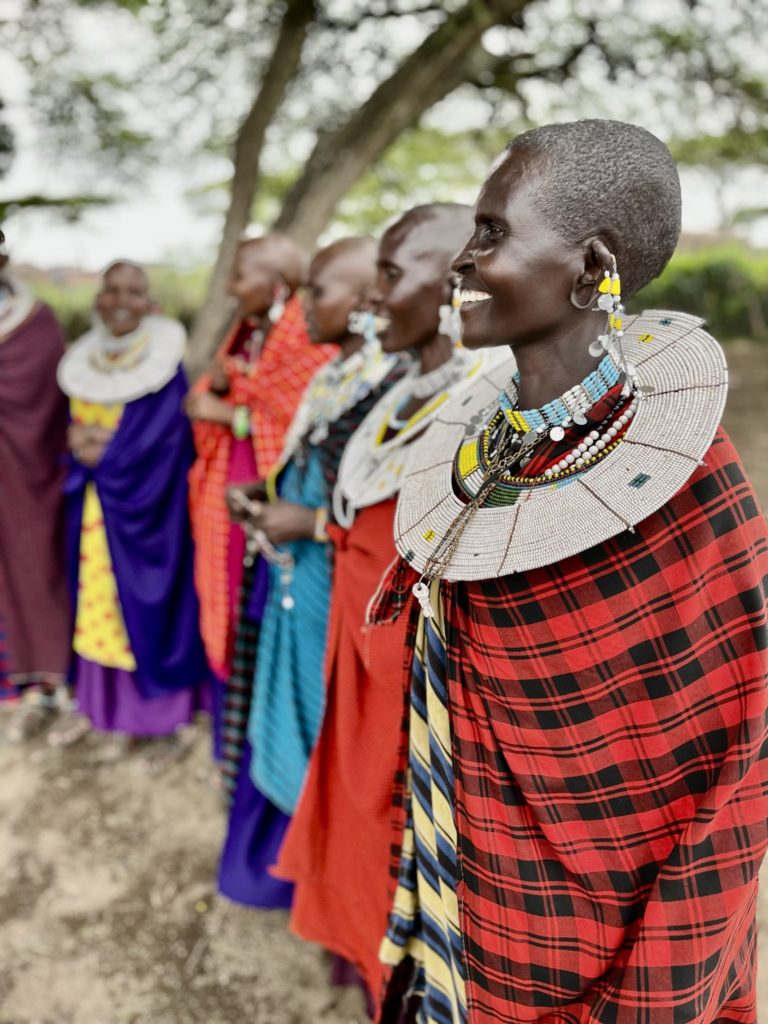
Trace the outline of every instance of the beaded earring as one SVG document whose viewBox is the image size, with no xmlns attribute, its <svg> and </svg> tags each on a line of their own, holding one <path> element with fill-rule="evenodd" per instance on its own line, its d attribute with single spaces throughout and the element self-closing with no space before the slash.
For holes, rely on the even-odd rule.
<svg viewBox="0 0 768 1024">
<path fill-rule="evenodd" d="M 381 318 L 377 316 L 373 310 L 369 310 L 365 315 L 363 334 L 366 344 L 370 346 L 379 346 L 379 341 L 378 331 L 384 329 Z"/>
<path fill-rule="evenodd" d="M 366 311 L 355 310 L 349 313 L 347 323 L 347 329 L 350 334 L 356 334 L 365 336 L 366 332 L 366 320 L 370 317 L 370 313 Z"/>
<path fill-rule="evenodd" d="M 267 312 L 267 317 L 273 325 L 283 316 L 287 299 L 289 295 L 289 290 L 285 282 L 280 281 L 276 285 L 274 290 L 272 303 Z"/>
<path fill-rule="evenodd" d="M 366 345 L 373 346 L 378 344 L 378 340 L 377 327 L 379 326 L 377 317 L 373 310 L 355 310 L 348 315 L 348 330 L 350 334 L 355 334 L 362 335 Z"/>
<path fill-rule="evenodd" d="M 621 290 L 620 279 L 614 260 L 613 265 L 613 272 L 606 269 L 598 287 L 598 296 L 596 310 L 609 313 L 608 321 L 609 331 L 607 335 L 600 335 L 589 347 L 589 353 L 596 357 L 600 356 L 609 349 L 609 345 L 618 341 L 623 336 L 623 307 L 621 301 Z"/>
<path fill-rule="evenodd" d="M 607 352 L 626 377 L 625 392 L 629 393 L 630 386 L 635 383 L 635 369 L 627 363 L 623 348 L 624 309 L 622 302 L 620 277 L 617 268 L 616 261 L 612 257 L 612 272 L 606 269 L 598 287 L 598 299 L 595 311 L 608 312 L 608 332 L 599 336 L 589 347 L 589 354 L 598 358 Z"/>
<path fill-rule="evenodd" d="M 446 335 L 454 346 L 461 342 L 462 330 L 460 311 L 461 303 L 460 290 L 457 284 L 453 286 L 450 303 L 439 305 L 439 322 L 438 333 Z"/>
</svg>

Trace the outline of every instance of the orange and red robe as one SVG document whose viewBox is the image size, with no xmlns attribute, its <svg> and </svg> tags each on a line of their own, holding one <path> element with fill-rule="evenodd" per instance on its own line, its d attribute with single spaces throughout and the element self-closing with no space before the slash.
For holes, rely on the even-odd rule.
<svg viewBox="0 0 768 1024">
<path fill-rule="evenodd" d="M 302 795 L 282 847 L 275 873 L 296 882 L 290 928 L 301 937 L 317 942 L 355 965 L 374 1000 L 380 992 L 384 969 L 378 958 L 378 949 L 386 928 L 390 902 L 388 874 L 392 830 L 390 810 L 403 714 L 405 678 L 403 671 L 405 620 L 369 629 L 365 627 L 366 607 L 395 554 L 393 528 L 396 498 L 359 510 L 349 531 L 334 525 L 328 527 L 334 546 L 334 573 L 326 657 L 326 705 L 322 729 L 310 762 Z"/>
<path fill-rule="evenodd" d="M 196 551 L 195 581 L 201 604 L 201 629 L 210 664 L 222 677 L 227 675 L 233 639 L 233 608 L 239 588 L 242 559 L 230 559 L 231 526 L 225 502 L 226 486 L 236 478 L 231 474 L 234 455 L 241 455 L 239 479 L 265 479 L 278 460 L 288 427 L 307 385 L 317 369 L 335 354 L 336 346 L 310 344 L 300 302 L 294 297 L 287 302 L 283 315 L 270 330 L 257 358 L 249 368 L 241 353 L 254 328 L 247 319 L 234 325 L 217 354 L 229 374 L 230 388 L 224 400 L 233 406 L 247 406 L 250 411 L 251 434 L 244 451 L 227 426 L 200 420 L 193 423 L 197 457 L 189 476 L 191 514 Z M 210 374 L 203 374 L 192 390 L 202 393 L 210 389 Z"/>
</svg>

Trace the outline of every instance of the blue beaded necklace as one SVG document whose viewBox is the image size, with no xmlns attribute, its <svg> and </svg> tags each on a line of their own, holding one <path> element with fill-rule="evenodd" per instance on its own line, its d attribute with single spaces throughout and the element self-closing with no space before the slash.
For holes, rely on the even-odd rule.
<svg viewBox="0 0 768 1024">
<path fill-rule="evenodd" d="M 562 437 L 561 431 L 572 423 L 583 425 L 586 421 L 585 414 L 619 381 L 620 371 L 609 354 L 605 355 L 596 369 L 591 372 L 584 379 L 561 396 L 536 409 L 518 410 L 517 403 L 520 375 L 518 370 L 514 375 L 509 385 L 499 392 L 499 406 L 505 417 L 518 433 L 525 434 L 531 433 L 542 434 L 549 430 L 555 432 L 554 441 Z"/>
</svg>

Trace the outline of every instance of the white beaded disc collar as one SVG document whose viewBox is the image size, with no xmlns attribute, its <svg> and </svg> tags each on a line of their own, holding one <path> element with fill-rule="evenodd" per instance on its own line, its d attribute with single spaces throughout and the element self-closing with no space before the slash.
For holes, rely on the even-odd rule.
<svg viewBox="0 0 768 1024">
<path fill-rule="evenodd" d="M 703 321 L 688 314 L 650 310 L 625 321 L 623 344 L 627 361 L 634 368 L 638 389 L 638 407 L 621 442 L 606 457 L 567 480 L 522 487 L 517 503 L 504 507 L 480 507 L 469 520 L 448 565 L 440 575 L 449 581 L 490 579 L 555 563 L 592 547 L 641 522 L 664 505 L 682 488 L 703 458 L 715 435 L 725 403 L 728 377 L 724 354 L 715 340 L 702 328 Z M 428 559 L 464 506 L 454 492 L 452 478 L 455 453 L 468 434 L 479 434 L 498 405 L 498 394 L 516 369 L 512 359 L 484 373 L 469 392 L 442 407 L 428 431 L 410 447 L 401 486 L 395 524 L 396 549 L 417 572 L 423 572 Z"/>
<path fill-rule="evenodd" d="M 184 353 L 186 338 L 183 326 L 177 321 L 161 316 L 152 315 L 143 318 L 138 328 L 117 340 L 107 333 L 102 325 L 97 325 L 69 347 L 59 364 L 57 378 L 61 390 L 70 397 L 103 404 L 127 403 L 161 390 L 175 375 Z M 122 367 L 118 359 L 112 368 L 104 355 L 108 352 L 113 354 L 123 350 L 128 356 L 133 351 L 136 355 Z"/>
<path fill-rule="evenodd" d="M 417 368 L 407 374 L 384 395 L 368 414 L 347 444 L 340 465 L 334 496 L 334 516 L 343 527 L 351 525 L 356 510 L 373 505 L 392 497 L 398 492 L 409 447 L 414 438 L 421 434 L 450 399 L 479 376 L 489 363 L 499 361 L 498 353 L 491 350 L 474 352 L 459 348 L 452 357 L 453 374 L 409 421 L 408 425 L 387 439 L 386 435 L 394 410 L 410 396 L 413 383 L 418 374 Z"/>
</svg>

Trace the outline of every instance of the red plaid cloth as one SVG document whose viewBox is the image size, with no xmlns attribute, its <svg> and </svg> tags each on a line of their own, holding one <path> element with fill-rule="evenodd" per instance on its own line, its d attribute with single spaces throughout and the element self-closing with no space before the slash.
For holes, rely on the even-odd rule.
<svg viewBox="0 0 768 1024">
<path fill-rule="evenodd" d="M 271 329 L 252 372 L 243 372 L 242 361 L 236 357 L 245 334 L 250 334 L 250 328 L 242 322 L 235 323 L 217 354 L 229 372 L 230 389 L 224 400 L 235 406 L 247 406 L 251 412 L 251 434 L 258 476 L 265 479 L 279 458 L 287 430 L 306 387 L 316 370 L 336 353 L 336 346 L 312 345 L 309 340 L 300 302 L 295 296 L 286 305 L 283 316 Z M 195 580 L 201 604 L 201 629 L 209 660 L 220 670 L 226 670 L 230 656 L 231 636 L 228 558 L 230 524 L 225 499 L 232 445 L 232 432 L 223 425 L 197 420 L 193 425 L 197 457 L 190 473 L 190 507 L 196 551 Z M 210 375 L 205 373 L 193 386 L 196 393 L 210 390 Z"/>
<path fill-rule="evenodd" d="M 720 432 L 701 467 L 668 505 L 636 528 L 570 559 L 530 572 L 482 582 L 443 584 L 460 871 L 458 890 L 470 1022 L 567 1024 L 755 1024 L 756 877 L 768 840 L 767 626 L 768 542 L 766 524 L 731 444 Z M 416 577 L 401 565 L 395 574 L 400 592 Z M 396 804 L 402 811 L 402 771 Z"/>
</svg>

